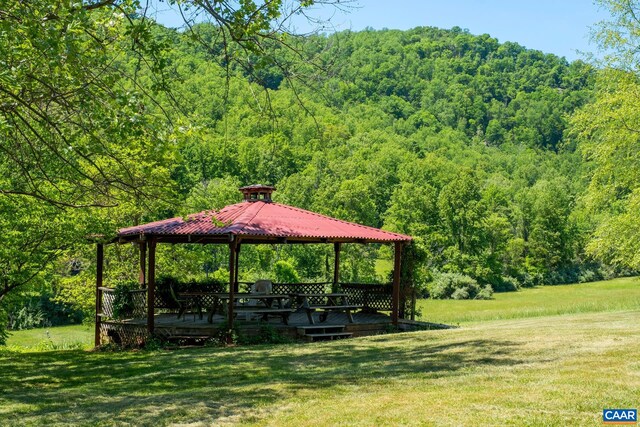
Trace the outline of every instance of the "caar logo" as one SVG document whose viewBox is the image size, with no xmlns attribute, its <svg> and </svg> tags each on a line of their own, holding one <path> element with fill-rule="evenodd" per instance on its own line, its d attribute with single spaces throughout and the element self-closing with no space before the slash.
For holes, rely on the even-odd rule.
<svg viewBox="0 0 640 427">
<path fill-rule="evenodd" d="M 637 409 L 603 409 L 603 422 L 606 424 L 633 424 L 637 423 Z"/>
</svg>

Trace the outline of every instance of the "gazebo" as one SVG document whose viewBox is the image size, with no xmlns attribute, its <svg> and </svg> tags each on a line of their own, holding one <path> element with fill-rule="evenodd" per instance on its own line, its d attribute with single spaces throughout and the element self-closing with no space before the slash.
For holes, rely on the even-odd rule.
<svg viewBox="0 0 640 427">
<path fill-rule="evenodd" d="M 403 246 L 411 241 L 411 237 L 337 219 L 272 201 L 274 187 L 260 184 L 239 188 L 245 197 L 242 202 L 227 206 L 219 211 L 205 211 L 184 217 L 178 217 L 120 229 L 115 238 L 107 243 L 136 243 L 140 248 L 139 281 L 142 287 L 146 287 L 146 327 L 148 334 L 153 334 L 155 329 L 156 251 L 157 244 L 223 244 L 229 247 L 229 298 L 233 299 L 234 293 L 238 292 L 238 271 L 241 246 L 251 244 L 333 244 L 334 254 L 333 286 L 339 283 L 341 244 L 346 243 L 368 244 L 373 243 L 390 244 L 394 246 L 394 264 L 391 303 L 391 322 L 397 326 L 400 313 L 400 276 Z M 96 310 L 95 344 L 100 345 L 100 329 L 103 282 L 104 242 L 97 243 Z M 233 304 L 229 304 L 227 316 L 230 329 L 234 321 Z"/>
</svg>

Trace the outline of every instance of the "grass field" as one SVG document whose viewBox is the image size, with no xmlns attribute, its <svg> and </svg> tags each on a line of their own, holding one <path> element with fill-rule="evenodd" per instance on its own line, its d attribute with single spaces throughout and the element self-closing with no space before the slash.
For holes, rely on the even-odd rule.
<svg viewBox="0 0 640 427">
<path fill-rule="evenodd" d="M 458 316 L 435 304 L 430 312 L 439 314 L 439 321 L 462 322 L 464 327 L 457 329 L 396 334 L 315 344 L 104 353 L 81 351 L 0 351 L 0 425 L 184 425 L 197 426 L 242 424 L 284 426 L 329 425 L 558 425 L 602 425 L 602 408 L 637 408 L 640 404 L 640 309 L 633 293 L 639 283 L 628 279 L 598 284 L 543 288 L 498 296 L 491 306 L 467 305 Z M 515 297 L 532 292 L 530 318 L 514 318 L 525 303 Z M 579 309 L 572 312 L 570 304 L 573 289 Z M 611 304 L 592 302 L 589 295 L 601 300 L 605 295 Z M 453 304 L 450 311 L 460 310 L 457 301 L 445 301 Z M 553 315 L 554 311 L 565 310 L 567 314 Z"/>
<path fill-rule="evenodd" d="M 640 279 L 636 277 L 589 283 L 570 285 L 546 286 L 522 290 L 518 292 L 496 293 L 493 300 L 419 300 L 417 306 L 421 312 L 420 320 L 462 325 L 490 320 L 525 318 L 563 314 L 614 311 L 640 308 Z"/>
<path fill-rule="evenodd" d="M 71 325 L 56 327 L 15 331 L 10 334 L 7 344 L 9 348 L 20 349 L 32 349 L 63 348 L 72 346 L 88 348 L 92 347 L 94 336 L 94 330 L 93 325 Z"/>
</svg>

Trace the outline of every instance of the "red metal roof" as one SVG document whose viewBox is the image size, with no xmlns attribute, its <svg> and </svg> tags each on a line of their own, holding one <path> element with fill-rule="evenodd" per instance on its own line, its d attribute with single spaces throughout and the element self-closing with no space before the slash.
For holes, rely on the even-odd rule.
<svg viewBox="0 0 640 427">
<path fill-rule="evenodd" d="M 332 218 L 309 211 L 277 203 L 261 201 L 243 202 L 227 206 L 220 211 L 205 211 L 190 215 L 186 219 L 179 217 L 121 229 L 118 233 L 118 238 L 141 235 L 164 236 L 213 236 L 232 235 L 242 238 L 288 238 L 300 240 L 359 240 L 373 242 L 387 242 L 410 241 L 412 237 Z"/>
</svg>

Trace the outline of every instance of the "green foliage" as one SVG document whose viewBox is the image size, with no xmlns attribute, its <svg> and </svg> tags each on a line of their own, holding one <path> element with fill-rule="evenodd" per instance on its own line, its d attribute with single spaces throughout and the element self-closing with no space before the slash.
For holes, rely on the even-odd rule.
<svg viewBox="0 0 640 427">
<path fill-rule="evenodd" d="M 258 335 L 252 336 L 239 334 L 237 338 L 237 342 L 243 345 L 266 344 L 288 344 L 294 341 L 290 338 L 282 334 L 272 326 L 268 324 L 261 324 L 259 328 Z"/>
<path fill-rule="evenodd" d="M 586 213 L 589 217 L 592 234 L 586 245 L 587 252 L 607 264 L 620 268 L 630 268 L 636 270 L 640 268 L 638 232 L 640 228 L 637 212 L 640 202 L 640 142 L 637 131 L 640 120 L 638 97 L 640 90 L 640 60 L 637 47 L 640 28 L 637 18 L 640 7 L 637 1 L 599 0 L 599 4 L 610 12 L 611 18 L 601 22 L 595 30 L 593 36 L 604 52 L 603 67 L 598 73 L 596 85 L 595 101 L 574 114 L 571 121 L 571 132 L 588 167 L 590 181 L 584 200 Z"/>
<path fill-rule="evenodd" d="M 114 297 L 112 305 L 113 315 L 115 319 L 124 319 L 132 317 L 135 308 L 135 304 L 130 291 L 137 289 L 139 289 L 139 284 L 132 281 L 124 281 L 116 283 L 113 289 Z"/>
<path fill-rule="evenodd" d="M 290 262 L 284 260 L 280 260 L 275 263 L 274 267 L 274 271 L 276 282 L 287 283 L 296 283 L 300 282 L 299 276 L 295 268 Z"/>
<path fill-rule="evenodd" d="M 472 278 L 459 273 L 439 273 L 434 275 L 433 281 L 427 284 L 427 288 L 429 292 L 430 297 L 436 299 L 453 299 L 457 300 L 464 299 L 492 299 L 493 291 L 489 285 L 482 287 Z"/>
<path fill-rule="evenodd" d="M 23 298 L 20 306 L 16 306 L 10 311 L 8 316 L 9 320 L 8 325 L 9 329 L 16 330 L 27 329 L 48 326 L 54 326 L 72 323 L 80 323 L 82 320 L 82 313 L 66 304 L 56 300 L 51 293 L 45 291 L 37 295 Z"/>
<path fill-rule="evenodd" d="M 627 268 L 635 266 L 636 230 L 633 213 L 637 203 L 634 133 L 622 131 L 620 140 L 613 141 L 622 123 L 634 124 L 636 81 L 623 73 L 599 78 L 596 90 L 601 100 L 586 107 L 594 91 L 595 69 L 581 61 L 573 62 L 456 28 L 448 31 L 425 27 L 404 31 L 362 31 L 294 38 L 267 29 L 289 16 L 282 1 L 256 8 L 257 2 L 221 3 L 179 2 L 188 14 L 206 14 L 218 25 L 202 22 L 186 32 L 171 31 L 146 20 L 113 14 L 110 6 L 91 8 L 39 1 L 32 8 L 22 2 L 9 2 L 10 16 L 1 22 L 0 60 L 7 70 L 0 78 L 0 138 L 3 142 L 0 158 L 0 230 L 8 242 L 0 248 L 0 297 L 11 290 L 56 287 L 55 299 L 72 302 L 91 317 L 95 253 L 81 244 L 87 234 L 102 233 L 107 241 L 117 228 L 223 206 L 240 200 L 237 186 L 258 182 L 277 185 L 276 200 L 339 218 L 414 236 L 416 253 L 402 279 L 420 291 L 433 272 L 456 273 L 473 278 L 481 289 L 507 290 L 539 283 L 596 279 L 604 264 Z M 332 275 L 331 247 L 257 247 L 242 245 L 239 280 L 273 277 L 277 281 L 327 280 Z M 220 245 L 159 245 L 157 271 L 175 277 L 180 284 L 212 279 L 228 282 L 228 247 Z M 375 260 L 390 261 L 390 252 L 375 245 L 344 245 L 342 254 L 341 281 L 376 281 Z M 131 281 L 137 270 L 136 247 L 111 245 L 107 251 L 106 280 Z M 320 63 L 323 76 L 299 87 L 292 81 L 314 73 Z M 581 177 L 594 170 L 586 201 L 579 198 L 588 185 Z M 136 2 L 118 2 L 119 11 L 133 12 Z M 52 101 L 43 119 L 39 95 Z M 314 2 L 295 2 L 293 10 L 304 10 Z M 568 118 L 579 109 L 567 139 Z M 43 19 L 47 12 L 56 13 L 59 19 Z M 292 53 L 282 42 L 299 50 Z"/>
<path fill-rule="evenodd" d="M 9 316 L 8 328 L 14 330 L 31 329 L 46 326 L 45 324 L 46 320 L 44 312 L 40 308 L 28 305 L 21 308 Z"/>
</svg>

